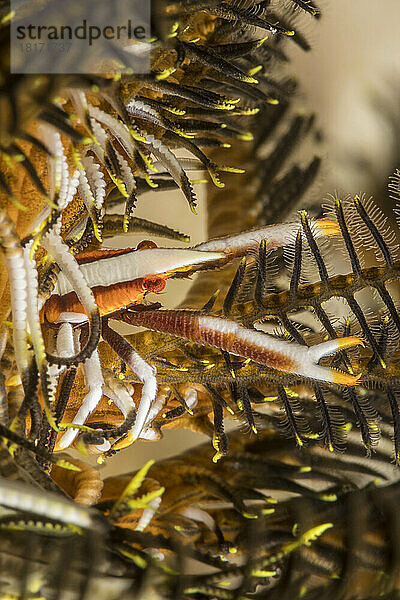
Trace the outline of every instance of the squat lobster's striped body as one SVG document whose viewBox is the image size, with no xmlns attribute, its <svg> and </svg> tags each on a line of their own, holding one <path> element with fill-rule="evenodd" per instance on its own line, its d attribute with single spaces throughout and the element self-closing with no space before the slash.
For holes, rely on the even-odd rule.
<svg viewBox="0 0 400 600">
<path fill-rule="evenodd" d="M 194 250 L 157 248 L 153 242 L 145 241 L 138 245 L 137 249 L 129 248 L 121 250 L 102 250 L 80 254 L 75 257 L 86 280 L 91 288 L 101 316 L 105 316 L 125 306 L 142 303 L 146 292 L 161 292 L 165 287 L 167 279 L 179 273 L 191 272 L 195 267 L 225 260 L 225 255 L 218 252 L 201 252 Z M 43 306 L 42 313 L 50 323 L 57 321 L 61 314 L 70 312 L 77 313 L 84 313 L 82 305 L 68 280 L 61 273 L 51 296 Z"/>
<path fill-rule="evenodd" d="M 248 254 L 263 242 L 267 251 L 287 245 L 298 234 L 299 226 L 296 222 L 267 227 L 206 242 L 191 249 L 171 249 L 157 248 L 153 242 L 143 242 L 135 249 L 101 250 L 76 256 L 80 272 L 90 289 L 102 317 L 109 315 L 129 323 L 171 333 L 187 339 L 216 347 L 284 372 L 327 382 L 345 385 L 356 385 L 358 378 L 318 364 L 319 359 L 338 350 L 362 343 L 360 339 L 352 337 L 335 339 L 310 348 L 276 338 L 263 332 L 245 328 L 233 321 L 189 311 L 159 311 L 149 310 L 131 313 L 123 309 L 132 304 L 141 304 L 147 291 L 159 292 L 164 289 L 167 279 L 183 273 L 188 275 L 200 269 L 220 267 L 234 258 Z M 143 360 L 123 338 L 103 322 L 102 334 L 105 340 L 143 384 L 141 398 L 134 423 L 127 437 L 130 443 L 147 434 L 157 410 L 157 382 L 154 368 Z M 85 321 L 87 317 L 79 298 L 68 279 L 61 272 L 53 293 L 41 309 L 42 321 L 62 323 L 57 341 L 57 347 L 64 357 L 74 356 L 76 342 L 71 323 Z M 132 400 L 114 393 L 104 383 L 99 356 L 97 350 L 83 363 L 89 391 L 72 423 L 82 426 L 105 392 L 116 404 L 126 417 L 136 411 Z M 336 234 L 338 230 L 337 222 L 321 220 L 313 223 L 316 237 Z M 58 443 L 63 449 L 72 443 L 78 432 L 75 427 L 66 432 Z"/>
<path fill-rule="evenodd" d="M 159 248 L 152 241 L 141 242 L 136 249 L 101 250 L 80 254 L 75 257 L 86 280 L 93 293 L 101 315 L 104 316 L 130 304 L 141 304 L 147 291 L 160 292 L 165 288 L 165 280 L 180 273 L 189 274 L 199 269 L 221 266 L 234 258 L 246 255 L 253 248 L 257 248 L 261 241 L 266 240 L 266 251 L 285 246 L 296 234 L 300 225 L 296 223 L 286 223 L 267 227 L 202 243 L 191 249 Z M 61 273 L 51 296 L 46 302 L 41 312 L 50 323 L 58 320 L 60 314 L 69 312 L 84 313 L 81 303 L 67 278 Z M 318 220 L 313 223 L 316 236 L 327 236 L 339 233 L 336 221 Z"/>
</svg>

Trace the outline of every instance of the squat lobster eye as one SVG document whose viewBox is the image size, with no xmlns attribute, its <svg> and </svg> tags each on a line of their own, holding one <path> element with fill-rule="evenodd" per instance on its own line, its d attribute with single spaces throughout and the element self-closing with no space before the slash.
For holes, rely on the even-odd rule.
<svg viewBox="0 0 400 600">
<path fill-rule="evenodd" d="M 166 286 L 166 281 L 163 279 L 159 277 L 148 277 L 143 279 L 142 287 L 146 290 L 150 292 L 157 293 L 163 291 Z"/>
<path fill-rule="evenodd" d="M 153 249 L 158 247 L 156 243 L 150 240 L 143 240 L 137 245 L 136 250 L 140 250 Z"/>
</svg>

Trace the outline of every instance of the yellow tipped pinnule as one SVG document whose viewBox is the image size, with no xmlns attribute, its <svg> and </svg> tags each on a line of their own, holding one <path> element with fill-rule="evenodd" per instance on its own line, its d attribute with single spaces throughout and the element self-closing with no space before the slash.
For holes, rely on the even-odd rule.
<svg viewBox="0 0 400 600">
<path fill-rule="evenodd" d="M 224 172 L 227 172 L 237 174 L 241 174 L 245 173 L 245 169 L 237 168 L 236 167 L 222 166 L 218 165 L 218 169 Z"/>
<path fill-rule="evenodd" d="M 277 571 L 275 570 L 268 571 L 263 569 L 256 569 L 251 572 L 252 577 L 267 578 L 273 577 L 276 575 Z"/>
<path fill-rule="evenodd" d="M 240 98 L 236 98 L 238 99 L 228 99 L 224 101 L 218 103 L 215 107 L 216 109 L 225 110 L 234 110 L 235 106 L 240 100 Z"/>
<path fill-rule="evenodd" d="M 215 464 L 223 457 L 223 453 L 219 451 L 217 451 L 212 458 L 213 463 L 215 463 Z"/>
<path fill-rule="evenodd" d="M 6 23 L 10 21 L 14 17 L 15 13 L 15 11 L 11 11 L 8 13 L 1 19 L 0 24 L 4 25 Z"/>
<path fill-rule="evenodd" d="M 247 73 L 249 76 L 253 76 L 263 69 L 263 65 L 258 65 L 248 70 Z"/>
<path fill-rule="evenodd" d="M 252 141 L 254 138 L 253 134 L 250 132 L 244 132 L 246 133 L 239 134 L 237 137 L 242 140 L 245 141 Z"/>
<path fill-rule="evenodd" d="M 156 183 L 152 180 L 148 174 L 144 173 L 143 175 L 146 182 L 149 186 L 149 187 L 154 188 L 159 188 L 158 183 Z"/>
<path fill-rule="evenodd" d="M 231 114 L 234 115 L 249 116 L 257 114 L 260 110 L 259 106 L 254 108 L 244 108 L 236 111 Z"/>
<path fill-rule="evenodd" d="M 191 185 L 203 184 L 208 183 L 208 180 L 206 179 L 190 179 L 189 181 Z"/>
<path fill-rule="evenodd" d="M 182 137 L 189 139 L 193 139 L 195 136 L 195 134 L 193 133 L 185 132 L 178 128 L 177 129 L 176 127 L 175 132 Z"/>
<path fill-rule="evenodd" d="M 268 39 L 268 35 L 265 36 L 258 41 L 257 46 L 258 47 L 259 47 Z"/>
<path fill-rule="evenodd" d="M 186 114 L 186 110 L 176 107 L 169 106 L 165 105 L 164 107 L 163 105 L 163 109 L 171 113 L 176 115 L 181 116 Z"/>
<path fill-rule="evenodd" d="M 134 443 L 135 441 L 131 432 L 130 430 L 127 435 L 121 440 L 112 445 L 113 450 L 118 451 L 122 450 L 128 447 Z"/>
<path fill-rule="evenodd" d="M 212 180 L 212 181 L 216 187 L 220 188 L 224 188 L 225 186 L 225 185 L 219 178 L 218 174 L 215 170 L 211 169 L 209 169 L 209 173 Z"/>
<path fill-rule="evenodd" d="M 243 511 L 242 516 L 248 519 L 257 519 L 258 517 L 258 515 L 254 513 L 244 512 Z"/>
<path fill-rule="evenodd" d="M 244 79 L 245 82 L 251 84 L 257 84 L 260 82 L 257 79 L 250 75 L 247 75 Z"/>
</svg>

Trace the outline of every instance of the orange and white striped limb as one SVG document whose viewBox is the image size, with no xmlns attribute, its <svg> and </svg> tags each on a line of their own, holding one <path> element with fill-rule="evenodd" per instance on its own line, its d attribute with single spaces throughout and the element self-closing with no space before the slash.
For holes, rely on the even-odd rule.
<svg viewBox="0 0 400 600">
<path fill-rule="evenodd" d="M 142 303 L 146 292 L 160 293 L 165 287 L 167 279 L 181 273 L 191 273 L 198 268 L 203 268 L 210 263 L 217 264 L 225 259 L 225 254 L 217 252 L 203 252 L 187 249 L 172 249 L 158 248 L 151 242 L 143 242 L 135 249 L 130 248 L 119 250 L 101 250 L 80 254 L 75 257 L 84 278 L 92 292 L 102 317 L 130 304 Z M 46 317 L 49 322 L 56 322 L 62 313 L 70 312 L 79 313 L 84 311 L 81 301 L 69 279 L 60 273 L 55 287 L 50 297 L 45 303 L 42 309 L 42 318 Z"/>
<path fill-rule="evenodd" d="M 319 381 L 350 386 L 357 384 L 359 376 L 355 376 L 327 367 L 317 364 L 321 358 L 335 353 L 340 350 L 363 344 L 362 340 L 358 337 L 346 337 L 334 339 L 309 347 L 279 339 L 261 331 L 246 328 L 231 320 L 214 316 L 207 316 L 197 311 L 181 310 L 155 310 L 138 313 L 123 312 L 118 315 L 120 319 L 127 323 L 146 327 L 153 330 L 178 336 L 194 342 L 203 343 L 252 360 L 256 362 L 283 372 Z"/>
</svg>

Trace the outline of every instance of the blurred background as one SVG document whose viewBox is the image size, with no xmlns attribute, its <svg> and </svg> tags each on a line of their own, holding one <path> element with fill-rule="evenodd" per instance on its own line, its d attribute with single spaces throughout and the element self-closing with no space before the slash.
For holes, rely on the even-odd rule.
<svg viewBox="0 0 400 600">
<path fill-rule="evenodd" d="M 362 164 L 354 165 L 350 158 L 358 155 L 369 162 L 380 177 L 389 175 L 388 167 L 394 151 L 398 150 L 398 139 L 400 131 L 393 132 L 383 116 L 386 104 L 400 124 L 400 38 L 397 30 L 400 19 L 400 2 L 396 0 L 335 0 L 328 2 L 319 2 L 323 13 L 319 24 L 311 23 L 307 32 L 313 50 L 306 55 L 293 47 L 292 56 L 308 108 L 315 111 L 326 138 L 328 184 L 324 191 L 344 190 L 348 193 L 356 192 L 363 188 L 367 194 L 371 191 L 365 188 L 366 178 Z M 397 141 L 397 148 L 392 147 Z"/>
<path fill-rule="evenodd" d="M 329 193 L 356 193 L 363 191 L 368 195 L 383 195 L 387 179 L 396 166 L 400 167 L 400 127 L 396 132 L 396 120 L 400 125 L 400 0 L 329 0 L 318 0 L 323 15 L 319 22 L 308 21 L 303 29 L 312 46 L 310 53 L 301 52 L 293 43 L 290 53 L 293 61 L 289 71 L 297 73 L 300 85 L 300 105 L 315 113 L 324 136 L 323 157 L 325 162 L 320 186 L 321 200 Z M 179 192 L 146 194 L 138 204 L 136 216 L 155 220 L 189 234 L 192 245 L 206 238 L 204 203 L 204 188 L 197 186 L 198 201 L 198 215 L 193 215 Z M 157 461 L 208 439 L 190 431 L 166 431 L 163 441 L 155 442 L 139 442 L 107 461 L 103 469 L 104 476 L 130 471 L 142 466 L 150 457 Z M 168 286 L 169 293 L 160 299 L 164 306 L 170 306 L 171 297 L 179 303 L 191 283 L 187 281 L 169 281 Z M 126 245 L 126 240 L 115 238 L 112 245 L 116 247 Z M 144 238 L 132 238 L 132 245 Z M 154 239 L 161 245 L 166 241 Z"/>
</svg>

